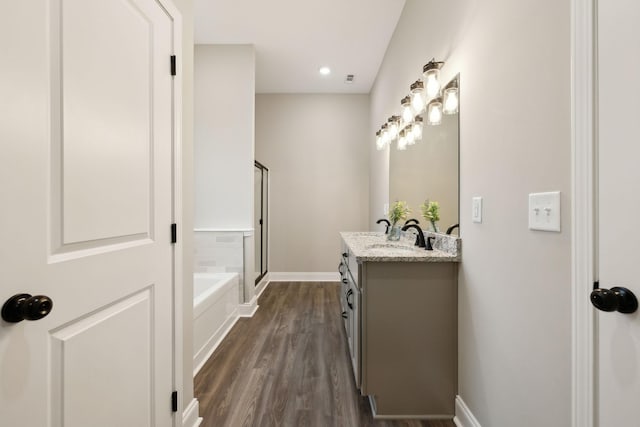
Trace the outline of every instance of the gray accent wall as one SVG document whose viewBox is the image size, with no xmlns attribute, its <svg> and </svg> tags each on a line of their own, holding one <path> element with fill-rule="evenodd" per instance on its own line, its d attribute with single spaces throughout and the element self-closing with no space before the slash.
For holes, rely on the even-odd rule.
<svg viewBox="0 0 640 427">
<path fill-rule="evenodd" d="M 367 133 L 369 126 L 369 95 L 257 94 L 256 98 L 255 149 L 256 159 L 269 168 L 270 177 L 269 232 L 269 272 L 336 272 L 340 250 L 340 231 L 362 231 L 367 229 L 369 218 L 368 200 L 369 170 L 368 146 L 371 139 Z"/>
<path fill-rule="evenodd" d="M 380 216 L 388 194 L 388 153 L 375 151 L 373 132 L 393 113 L 399 111 L 399 102 L 421 71 L 421 67 L 433 57 L 447 62 L 443 70 L 444 82 L 460 72 L 461 102 L 460 112 L 461 214 L 462 260 L 459 271 L 459 394 L 483 427 L 564 427 L 571 424 L 571 311 L 570 288 L 571 251 L 570 26 L 570 2 L 566 0 L 483 1 L 455 0 L 444 3 L 431 0 L 408 0 L 371 92 L 371 125 L 368 137 L 371 166 L 369 220 L 371 229 L 380 229 L 373 221 Z M 562 191 L 562 233 L 552 233 L 527 230 L 527 210 L 528 192 Z M 475 196 L 483 196 L 483 224 L 471 222 L 471 198 Z"/>
</svg>

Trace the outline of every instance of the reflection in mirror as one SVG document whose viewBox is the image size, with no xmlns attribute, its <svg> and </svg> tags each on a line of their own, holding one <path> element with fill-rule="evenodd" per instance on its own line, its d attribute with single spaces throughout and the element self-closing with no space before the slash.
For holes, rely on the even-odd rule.
<svg viewBox="0 0 640 427">
<path fill-rule="evenodd" d="M 396 144 L 390 145 L 389 166 L 389 203 L 401 200 L 407 201 L 412 211 L 410 217 L 419 219 L 421 227 L 426 230 L 432 229 L 429 222 L 422 217 L 421 205 L 427 200 L 439 202 L 440 208 L 440 219 L 437 224 L 439 232 L 444 233 L 451 226 L 459 223 L 459 114 L 444 114 L 440 125 L 428 125 L 426 118 L 421 140 L 403 150 L 398 150 Z M 454 230 L 452 234 L 458 234 L 459 228 Z M 458 81 L 458 75 L 452 81 Z"/>
</svg>

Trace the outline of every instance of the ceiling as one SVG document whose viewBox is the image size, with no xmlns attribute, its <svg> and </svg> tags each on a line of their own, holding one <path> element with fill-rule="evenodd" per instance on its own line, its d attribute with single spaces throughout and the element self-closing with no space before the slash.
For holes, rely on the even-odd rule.
<svg viewBox="0 0 640 427">
<path fill-rule="evenodd" d="M 195 24 L 195 43 L 200 44 L 254 44 L 256 52 L 256 93 L 369 93 L 406 0 L 194 0 Z M 331 67 L 331 75 L 321 76 L 319 70 L 323 66 Z M 345 84 L 346 74 L 354 74 L 354 83 Z"/>
</svg>

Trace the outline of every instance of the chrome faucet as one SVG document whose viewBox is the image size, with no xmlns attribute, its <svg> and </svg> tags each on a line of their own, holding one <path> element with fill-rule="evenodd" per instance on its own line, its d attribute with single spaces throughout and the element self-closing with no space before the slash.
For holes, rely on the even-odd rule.
<svg viewBox="0 0 640 427">
<path fill-rule="evenodd" d="M 405 231 L 410 228 L 415 228 L 417 231 L 417 236 L 415 244 L 416 246 L 424 248 L 425 246 L 425 237 L 423 232 L 419 225 L 415 224 L 411 223 L 413 224 L 407 224 L 402 227 L 402 231 Z"/>
</svg>

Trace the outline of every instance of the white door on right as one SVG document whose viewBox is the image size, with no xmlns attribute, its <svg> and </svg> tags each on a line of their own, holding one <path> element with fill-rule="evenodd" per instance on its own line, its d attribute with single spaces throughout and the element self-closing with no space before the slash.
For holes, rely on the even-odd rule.
<svg viewBox="0 0 640 427">
<path fill-rule="evenodd" d="M 625 287 L 640 297 L 640 3 L 628 0 L 597 1 L 597 93 L 598 177 L 599 240 L 597 250 L 600 288 Z M 637 311 L 632 314 L 599 311 L 597 332 L 596 417 L 598 427 L 625 427 L 640 426 L 640 315 Z"/>
</svg>

